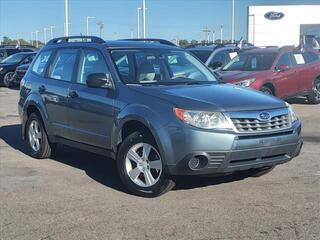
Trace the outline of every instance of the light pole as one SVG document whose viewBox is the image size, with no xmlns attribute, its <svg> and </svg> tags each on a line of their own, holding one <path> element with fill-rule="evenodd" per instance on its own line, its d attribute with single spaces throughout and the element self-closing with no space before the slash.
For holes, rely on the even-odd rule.
<svg viewBox="0 0 320 240">
<path fill-rule="evenodd" d="M 92 17 L 88 16 L 86 18 L 86 29 L 87 27 L 86 31 L 86 35 L 89 36 L 89 19 L 93 19 L 96 17 Z"/>
<path fill-rule="evenodd" d="M 252 43 L 254 46 L 255 42 L 255 16 L 254 14 L 250 14 L 249 17 L 252 17 Z M 248 41 L 250 41 L 249 37 L 250 35 L 249 31 L 248 34 L 247 38 L 248 36 Z"/>
<path fill-rule="evenodd" d="M 56 27 L 54 26 L 50 26 L 50 34 L 52 40 L 53 38 L 53 29 Z"/>
<path fill-rule="evenodd" d="M 36 29 L 35 34 L 36 48 L 38 48 L 38 36 L 39 30 L 37 30 Z"/>
<path fill-rule="evenodd" d="M 104 22 L 103 21 L 99 21 L 97 24 L 99 27 L 100 38 L 102 38 L 102 31 L 104 27 Z"/>
<path fill-rule="evenodd" d="M 45 28 L 43 29 L 44 33 L 44 44 L 46 44 L 47 40 L 46 31 L 47 33 L 47 28 Z"/>
<path fill-rule="evenodd" d="M 142 9 L 143 8 L 139 7 L 137 9 L 137 38 L 140 38 L 140 13 Z"/>
<path fill-rule="evenodd" d="M 232 30 L 231 39 L 231 43 L 235 42 L 234 41 L 234 37 L 235 25 L 235 0 L 232 0 Z"/>
<path fill-rule="evenodd" d="M 221 45 L 223 42 L 223 25 L 221 25 L 220 30 L 220 39 L 221 43 L 220 41 Z"/>
<path fill-rule="evenodd" d="M 34 40 L 33 32 L 31 32 L 31 38 L 30 42 L 33 47 L 33 38 Z"/>
<path fill-rule="evenodd" d="M 143 38 L 146 38 L 146 0 L 142 0 L 142 12 L 143 28 Z"/>
<path fill-rule="evenodd" d="M 68 12 L 68 0 L 65 0 L 65 36 L 69 36 L 69 27 Z"/>
<path fill-rule="evenodd" d="M 212 30 L 212 41 L 214 45 L 215 39 L 215 32 L 216 31 Z"/>
</svg>

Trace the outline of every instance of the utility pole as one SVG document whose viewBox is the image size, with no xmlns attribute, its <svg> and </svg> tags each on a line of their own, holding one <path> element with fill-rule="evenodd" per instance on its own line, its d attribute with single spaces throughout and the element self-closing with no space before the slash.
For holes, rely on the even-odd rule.
<svg viewBox="0 0 320 240">
<path fill-rule="evenodd" d="M 143 28 L 143 38 L 146 38 L 146 0 L 142 0 L 142 12 Z"/>
<path fill-rule="evenodd" d="M 39 30 L 37 30 L 36 29 L 35 34 L 36 48 L 38 48 L 38 36 Z"/>
<path fill-rule="evenodd" d="M 99 30 L 100 38 L 102 38 L 102 31 L 104 27 L 104 22 L 100 20 L 97 24 L 99 26 Z"/>
<path fill-rule="evenodd" d="M 65 0 L 65 36 L 69 36 L 69 27 L 68 12 L 68 0 Z"/>
<path fill-rule="evenodd" d="M 140 38 L 140 13 L 142 9 L 143 8 L 139 7 L 137 9 L 137 38 Z"/>
<path fill-rule="evenodd" d="M 89 19 L 93 19 L 96 17 L 92 17 L 88 16 L 86 18 L 86 29 L 87 27 L 86 31 L 86 35 L 89 36 Z"/>
<path fill-rule="evenodd" d="M 221 25 L 220 28 L 220 39 L 222 45 L 223 43 L 223 25 Z"/>
<path fill-rule="evenodd" d="M 235 25 L 235 0 L 232 0 L 232 28 L 231 41 L 232 45 L 234 43 L 234 39 Z"/>
<path fill-rule="evenodd" d="M 50 26 L 50 36 L 52 40 L 53 38 L 53 29 L 56 27 L 54 26 Z"/>
<path fill-rule="evenodd" d="M 47 28 L 45 28 L 43 29 L 44 33 L 44 44 L 46 44 L 47 40 L 46 31 L 47 33 Z"/>
<path fill-rule="evenodd" d="M 209 30 L 207 26 L 202 30 L 204 32 L 205 36 L 205 40 L 208 44 L 209 42 L 209 36 L 211 31 Z"/>
</svg>

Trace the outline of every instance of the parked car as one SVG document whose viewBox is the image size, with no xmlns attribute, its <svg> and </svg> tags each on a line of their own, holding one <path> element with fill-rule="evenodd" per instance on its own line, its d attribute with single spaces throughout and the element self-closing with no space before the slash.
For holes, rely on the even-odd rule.
<svg viewBox="0 0 320 240">
<path fill-rule="evenodd" d="M 253 48 L 255 47 L 247 45 L 246 46 L 242 46 L 241 48 L 237 45 L 216 45 L 200 46 L 186 49 L 192 53 L 202 61 L 207 66 L 211 69 L 214 70 L 220 68 L 226 64 L 232 59 L 236 56 L 242 51 Z"/>
<path fill-rule="evenodd" d="M 30 65 L 31 64 L 24 64 L 22 65 L 17 67 L 11 79 L 9 80 L 8 85 L 10 87 L 19 86 L 21 81 L 28 69 Z"/>
<path fill-rule="evenodd" d="M 302 52 L 292 47 L 285 47 L 283 48 L 259 48 L 246 51 L 242 53 L 226 65 L 219 73 L 220 76 L 223 82 L 231 83 L 259 90 L 267 94 L 273 95 L 283 99 L 287 99 L 298 96 L 306 96 L 309 102 L 313 104 L 317 104 L 320 103 L 320 56 L 314 51 L 306 51 Z"/>
<path fill-rule="evenodd" d="M 9 56 L 16 53 L 23 52 L 34 52 L 38 50 L 32 46 L 26 45 L 0 45 L 0 61 Z"/>
<path fill-rule="evenodd" d="M 20 98 L 18 103 L 19 113 L 22 123 L 22 137 L 26 142 L 30 155 L 35 158 L 49 158 L 57 143 L 61 143 L 108 156 L 116 160 L 119 175 L 125 186 L 132 192 L 140 196 L 151 197 L 157 196 L 171 189 L 174 185 L 173 175 L 191 175 L 232 173 L 238 171 L 248 171 L 252 174 L 264 174 L 275 166 L 287 162 L 299 154 L 302 144 L 300 133 L 301 125 L 291 106 L 279 99 L 259 92 L 227 84 L 219 84 L 212 72 L 202 63 L 186 51 L 167 42 L 144 39 L 139 41 L 105 41 L 96 37 L 75 36 L 53 39 L 41 50 L 29 68 L 21 83 Z"/>
<path fill-rule="evenodd" d="M 11 80 L 17 67 L 21 65 L 27 64 L 31 63 L 36 54 L 36 52 L 22 52 L 11 55 L 0 62 L 0 85 L 4 84 L 5 86 L 9 87 L 11 83 Z"/>
</svg>

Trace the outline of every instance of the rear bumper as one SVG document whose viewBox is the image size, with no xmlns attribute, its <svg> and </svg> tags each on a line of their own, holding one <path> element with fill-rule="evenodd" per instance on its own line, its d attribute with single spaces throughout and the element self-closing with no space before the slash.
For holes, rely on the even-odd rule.
<svg viewBox="0 0 320 240">
<path fill-rule="evenodd" d="M 255 168 L 269 167 L 285 163 L 298 156 L 303 145 L 303 141 L 300 135 L 301 129 L 301 124 L 299 120 L 290 128 L 285 131 L 270 134 L 254 135 L 241 135 L 229 133 L 216 133 L 193 130 L 186 133 L 184 138 L 178 139 L 178 136 L 175 132 L 175 140 L 170 143 L 174 146 L 167 147 L 164 156 L 167 161 L 166 170 L 169 175 L 201 175 L 230 173 Z M 191 169 L 189 165 L 190 160 L 198 157 L 201 159 L 199 167 L 195 169 Z"/>
</svg>

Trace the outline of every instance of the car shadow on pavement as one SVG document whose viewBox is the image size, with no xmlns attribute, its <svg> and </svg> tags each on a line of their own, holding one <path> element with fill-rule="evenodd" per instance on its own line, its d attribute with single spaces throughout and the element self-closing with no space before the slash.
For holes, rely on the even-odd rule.
<svg viewBox="0 0 320 240">
<path fill-rule="evenodd" d="M 89 177 L 103 185 L 122 192 L 129 193 L 123 185 L 118 175 L 115 161 L 106 157 L 78 149 L 66 146 L 58 145 L 58 146 L 54 154 L 51 158 L 53 160 L 72 167 L 83 170 Z M 228 176 L 212 177 L 186 176 L 176 178 L 176 187 L 172 190 L 177 190 L 190 189 L 226 183 L 244 179 L 246 175 L 226 175 Z M 25 144 L 21 138 L 21 124 L 14 124 L 0 127 L 0 138 L 4 140 L 9 146 L 27 155 L 27 151 Z"/>
</svg>

